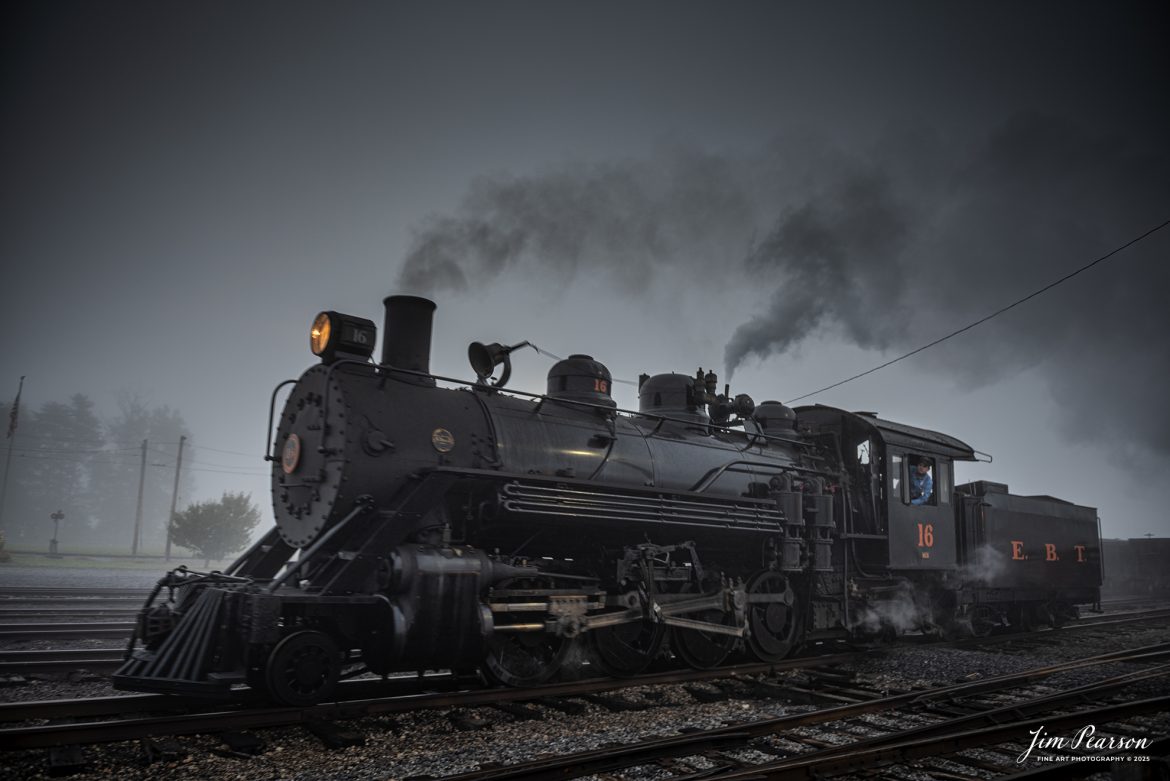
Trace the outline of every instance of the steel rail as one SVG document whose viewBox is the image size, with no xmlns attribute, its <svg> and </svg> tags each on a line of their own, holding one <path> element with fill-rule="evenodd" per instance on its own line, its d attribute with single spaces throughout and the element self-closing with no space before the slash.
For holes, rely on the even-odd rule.
<svg viewBox="0 0 1170 781">
<path fill-rule="evenodd" d="M 1165 618 L 1170 618 L 1170 608 L 1160 608 L 1155 610 L 1087 617 L 1074 620 L 1060 627 L 965 638 L 949 641 L 932 641 L 926 644 L 938 648 L 971 648 L 1017 642 L 1026 643 L 1030 641 L 1042 643 L 1052 636 L 1082 630 L 1137 623 Z"/>
<path fill-rule="evenodd" d="M 63 623 L 40 623 L 6 624 L 0 625 L 0 639 L 53 639 L 76 638 L 122 637 L 128 637 L 135 626 L 134 622 L 88 622 L 80 624 Z"/>
<path fill-rule="evenodd" d="M 688 670 L 654 674 L 620 681 L 597 679 L 571 684 L 559 684 L 541 689 L 495 689 L 467 692 L 462 699 L 426 700 L 429 695 L 413 693 L 409 702 L 391 702 L 384 699 L 357 699 L 374 687 L 384 685 L 385 681 L 363 680 L 343 682 L 342 690 L 351 702 L 330 703 L 301 711 L 307 719 L 363 716 L 363 708 L 372 713 L 522 700 L 610 691 L 632 686 L 679 683 L 771 673 L 783 670 L 827 666 L 886 652 L 894 647 L 879 647 L 858 652 L 802 657 L 775 664 L 758 663 L 700 671 Z M 167 695 L 127 696 L 0 705 L 0 721 L 67 716 L 110 715 L 131 712 L 136 708 L 147 709 L 185 710 L 208 707 L 208 700 Z M 1101 625 L 1104 621 L 1096 623 L 1072 624 L 1062 629 L 996 637 L 989 640 L 1042 640 L 1058 632 Z M 113 649 L 81 649 L 70 651 L 25 652 L 1 651 L 0 656 L 29 653 L 52 654 L 64 659 Z M 42 736 L 33 738 L 43 746 L 76 742 L 60 736 L 54 738 L 50 727 Z M 438 672 L 424 681 L 429 687 L 451 685 L 455 676 Z M 940 646 L 978 645 L 988 642 L 989 638 L 976 638 Z M 1091 658 L 1093 663 L 1115 660 L 1122 651 Z M 973 691 L 997 679 L 957 685 Z M 1131 623 L 1148 618 L 1144 613 L 1108 623 Z M 140 736 L 178 733 L 164 729 L 142 732 Z M 109 736 L 109 726 L 84 725 Z M 118 737 L 95 737 L 94 742 L 122 739 Z M 201 731 L 187 723 L 180 732 Z M 269 709 L 265 712 L 291 713 L 293 709 Z M 278 719 L 272 723 L 295 723 L 301 719 L 288 720 L 287 714 L 282 722 Z M 416 675 L 391 680 L 418 681 Z M 1144 652 L 1157 653 L 1159 646 L 1149 646 Z M 241 693 L 246 706 L 250 694 L 244 689 Z M 1054 670 L 1065 669 L 1074 662 L 1055 666 Z M 922 693 L 911 693 L 915 697 L 922 698 Z"/>
<path fill-rule="evenodd" d="M 1146 714 L 1170 711 L 1170 696 L 1162 696 L 1077 711 L 1069 714 L 1035 716 L 987 728 L 877 746 L 856 751 L 829 750 L 832 754 L 823 757 L 818 752 L 747 769 L 739 769 L 711 776 L 720 781 L 786 781 L 790 779 L 818 779 L 862 771 L 873 767 L 956 753 L 967 749 L 987 747 L 1018 740 L 1033 727 L 1040 726 L 1052 732 L 1083 727 L 1087 723 L 1101 725 Z"/>
<path fill-rule="evenodd" d="M 862 715 L 1013 688 L 1072 669 L 1109 662 L 1149 660 L 1170 656 L 1170 643 L 1146 647 L 1136 652 L 1123 651 L 1086 658 L 1059 665 L 999 676 L 974 683 L 955 684 L 930 690 L 897 695 L 741 725 L 733 725 L 692 734 L 649 740 L 624 746 L 611 747 L 496 769 L 483 769 L 448 777 L 443 781 L 546 781 L 603 773 L 646 764 L 662 758 L 695 755 L 722 741 L 741 745 L 795 728 L 832 722 Z M 858 741 L 744 769 L 745 779 L 768 768 L 781 768 L 814 756 L 824 760 L 873 748 L 929 738 L 945 741 L 977 724 L 991 726 L 1002 723 L 1005 716 L 1017 718 L 1109 693 L 1141 681 L 1170 674 L 1170 665 L 1163 665 L 1155 671 L 1125 674 L 1100 682 L 1020 704 L 1006 705 L 934 724 Z"/>
<path fill-rule="evenodd" d="M 116 605 L 105 607 L 68 607 L 64 606 L 46 607 L 23 606 L 14 608 L 5 606 L 0 602 L 0 618 L 18 617 L 37 617 L 41 616 L 50 617 L 77 616 L 83 617 L 116 614 L 136 614 L 140 608 L 120 605 Z"/>
<path fill-rule="evenodd" d="M 117 670 L 125 662 L 119 652 L 119 657 L 83 656 L 68 660 L 55 660 L 35 659 L 0 662 L 0 675 L 28 675 L 85 672 L 97 673 L 109 673 Z"/>
<path fill-rule="evenodd" d="M 716 670 L 661 673 L 630 680 L 598 679 L 550 685 L 536 689 L 490 689 L 437 693 L 416 693 L 394 697 L 327 703 L 307 708 L 262 708 L 246 710 L 221 710 L 169 716 L 76 724 L 0 729 L 0 749 L 38 748 L 81 743 L 95 743 L 160 736 L 291 725 L 318 720 L 341 720 L 394 712 L 447 707 L 470 707 L 507 702 L 529 701 L 547 697 L 569 697 L 615 690 L 635 686 L 679 683 L 840 664 L 870 655 L 869 651 L 788 660 L 774 665 L 758 664 Z M 795 718 L 811 718 L 810 724 L 883 709 L 902 703 L 927 701 L 935 694 L 960 692 L 970 694 L 1103 662 L 1156 658 L 1170 654 L 1170 644 L 1161 644 L 1132 651 L 1114 652 L 996 678 L 950 686 L 935 692 L 911 692 L 871 701 L 818 711 Z M 759 729 L 759 723 L 735 730 L 753 732 Z M 57 708 L 69 709 L 69 701 L 58 701 Z"/>
<path fill-rule="evenodd" d="M 0 597 L 0 610 L 57 609 L 85 609 L 112 608 L 126 610 L 141 606 L 146 600 L 146 595 L 141 596 L 94 596 L 89 599 L 79 596 L 66 596 L 62 597 L 46 596 L 40 598 L 27 596 Z"/>
<path fill-rule="evenodd" d="M 189 712 L 223 710 L 228 705 L 222 700 L 210 700 L 206 698 L 168 694 L 138 694 L 89 698 L 31 701 L 0 704 L 0 722 L 15 722 L 38 719 L 71 718 L 82 716 L 116 716 L 132 713 Z M 338 686 L 338 700 L 355 700 L 387 695 L 387 691 L 400 688 L 416 694 L 421 691 L 450 690 L 460 685 L 460 678 L 448 672 L 429 673 L 421 678 L 416 675 L 404 675 L 387 679 L 360 679 L 341 682 Z M 231 706 L 250 707 L 269 707 L 259 693 L 244 689 L 239 691 L 240 699 L 231 702 Z"/>
<path fill-rule="evenodd" d="M 30 597 L 45 598 L 72 597 L 136 597 L 144 599 L 149 594 L 150 588 L 77 588 L 55 587 L 0 587 L 0 600 L 11 598 L 26 598 Z"/>
<path fill-rule="evenodd" d="M 496 688 L 447 692 L 426 692 L 389 697 L 332 702 L 305 708 L 258 708 L 247 710 L 219 710 L 190 714 L 111 721 L 0 729 L 0 751 L 136 739 L 149 737 L 292 725 L 320 720 L 341 720 L 381 714 L 448 707 L 472 707 L 507 702 L 530 701 L 548 697 L 570 697 L 618 690 L 630 687 L 692 682 L 841 664 L 871 655 L 872 650 L 798 658 L 772 664 L 760 663 L 710 670 L 688 670 L 654 674 L 633 679 L 597 678 L 574 682 L 553 684 L 533 689 Z"/>
<path fill-rule="evenodd" d="M 105 647 L 101 648 L 26 650 L 0 650 L 0 662 L 33 661 L 70 661 L 76 659 L 96 657 L 123 658 L 125 654 L 125 649 L 121 647 Z"/>
<path fill-rule="evenodd" d="M 150 694 L 137 695 L 128 695 L 4 703 L 0 704 L 0 722 L 15 722 L 40 719 L 71 718 L 112 715 L 174 709 L 182 710 L 196 702 L 176 695 Z"/>
</svg>

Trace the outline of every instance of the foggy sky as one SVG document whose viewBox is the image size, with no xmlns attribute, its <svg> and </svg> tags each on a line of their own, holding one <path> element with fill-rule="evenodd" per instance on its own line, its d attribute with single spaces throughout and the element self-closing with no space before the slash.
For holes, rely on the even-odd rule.
<svg viewBox="0 0 1170 781">
<path fill-rule="evenodd" d="M 586 273 L 607 275 L 616 290 L 639 293 L 650 285 L 671 288 L 701 283 L 772 290 L 768 303 L 735 328 L 723 352 L 728 380 L 745 361 L 779 359 L 819 329 L 874 351 L 913 349 L 1016 300 L 1170 218 L 1170 158 L 1160 145 L 1139 146 L 1122 138 L 1091 134 L 1068 119 L 1018 113 L 966 148 L 942 150 L 929 134 L 904 131 L 874 149 L 829 150 L 800 139 L 778 139 L 751 159 L 733 160 L 677 150 L 640 162 L 553 171 L 533 178 L 475 181 L 455 215 L 434 219 L 416 234 L 398 284 L 428 294 L 479 288 L 518 268 L 549 282 Z M 1170 308 L 1161 304 L 1170 284 L 1170 265 L 1163 263 L 1170 240 L 1159 235 L 1106 267 L 984 327 L 985 331 L 928 357 L 923 367 L 972 384 L 990 384 L 1029 365 L 1037 365 L 1060 404 L 1060 423 L 1073 438 L 1095 441 L 1120 456 L 1170 458 L 1170 408 L 1160 401 L 1170 375 L 1170 357 L 1163 336 L 1170 332 Z M 1110 193 L 1107 205 L 1087 193 Z M 1086 366 L 1086 355 L 1107 372 Z"/>
<path fill-rule="evenodd" d="M 1170 217 L 1166 25 L 1155 4 L 677 4 L 30 3 L 3 12 L 0 253 L 4 260 L 0 397 L 9 401 L 26 373 L 25 405 L 86 393 L 108 412 L 126 390 L 183 412 L 203 465 L 192 500 L 243 488 L 269 512 L 261 444 L 271 387 L 308 367 L 307 326 L 318 309 L 339 309 L 380 321 L 380 298 L 391 292 L 430 294 L 438 300 L 433 369 L 464 376 L 466 342 L 532 339 L 551 352 L 596 354 L 620 377 L 712 366 L 757 399 L 790 399 L 888 360 L 1018 299 Z M 1020 493 L 1046 493 L 1100 508 L 1106 535 L 1170 534 L 1159 496 L 1170 462 L 1167 325 L 1169 228 L 1051 292 L 917 357 L 812 399 L 950 433 L 997 457 L 959 477 L 1005 481 Z M 548 362 L 530 353 L 517 359 L 515 386 L 540 391 Z"/>
</svg>

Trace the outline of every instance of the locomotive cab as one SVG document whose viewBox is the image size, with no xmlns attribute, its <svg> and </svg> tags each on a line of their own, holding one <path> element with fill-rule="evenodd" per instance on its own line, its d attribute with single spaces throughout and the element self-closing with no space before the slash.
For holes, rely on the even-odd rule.
<svg viewBox="0 0 1170 781">
<path fill-rule="evenodd" d="M 847 498 L 837 522 L 840 533 L 834 556 L 843 558 L 851 596 L 849 624 L 853 631 L 887 633 L 918 630 L 982 634 L 1007 625 L 1022 630 L 1039 623 L 1056 624 L 1077 614 L 1075 605 L 1097 601 L 1100 582 L 1099 534 L 1095 524 L 1096 510 L 1045 496 L 1014 496 L 1004 485 L 983 481 L 955 487 L 954 462 L 976 460 L 974 449 L 954 437 L 885 420 L 865 411 L 856 413 L 819 405 L 796 409 L 801 432 L 840 454 L 843 492 Z"/>
<path fill-rule="evenodd" d="M 797 409 L 800 425 L 810 433 L 830 439 L 840 451 L 850 491 L 855 498 L 841 522 L 842 540 L 862 569 L 873 574 L 902 571 L 951 570 L 956 566 L 958 555 L 953 500 L 953 465 L 955 460 L 975 460 L 974 449 L 952 436 L 881 419 L 869 412 L 854 413 L 820 405 Z"/>
</svg>

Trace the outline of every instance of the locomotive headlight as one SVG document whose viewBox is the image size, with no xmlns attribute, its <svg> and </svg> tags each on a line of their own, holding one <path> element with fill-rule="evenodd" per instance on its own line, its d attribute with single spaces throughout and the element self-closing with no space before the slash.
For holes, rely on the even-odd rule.
<svg viewBox="0 0 1170 781">
<path fill-rule="evenodd" d="M 314 320 L 310 333 L 310 348 L 313 353 L 321 358 L 322 362 L 328 364 L 340 359 L 365 360 L 369 358 L 373 351 L 376 338 L 376 328 L 373 321 L 332 311 L 326 311 L 318 314 Z"/>
<path fill-rule="evenodd" d="M 310 346 L 313 354 L 320 356 L 325 350 L 328 345 L 332 331 L 332 325 L 329 312 L 321 312 L 316 317 L 312 325 L 310 336 Z"/>
</svg>

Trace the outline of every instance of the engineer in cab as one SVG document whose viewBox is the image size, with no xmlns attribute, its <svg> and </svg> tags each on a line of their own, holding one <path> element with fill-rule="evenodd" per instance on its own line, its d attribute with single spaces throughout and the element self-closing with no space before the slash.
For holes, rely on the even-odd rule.
<svg viewBox="0 0 1170 781">
<path fill-rule="evenodd" d="M 933 481 L 930 473 L 931 465 L 928 459 L 920 458 L 910 479 L 911 505 L 923 505 L 929 503 L 933 492 Z"/>
</svg>

